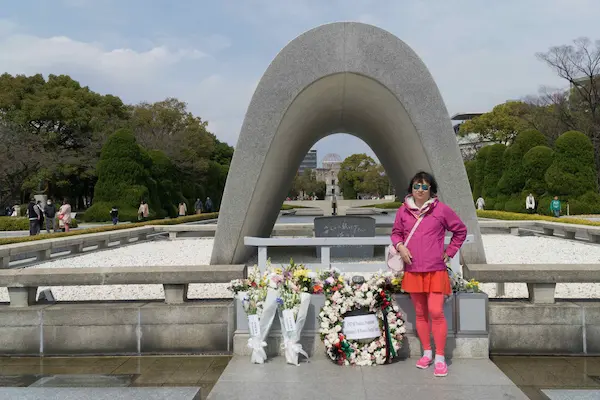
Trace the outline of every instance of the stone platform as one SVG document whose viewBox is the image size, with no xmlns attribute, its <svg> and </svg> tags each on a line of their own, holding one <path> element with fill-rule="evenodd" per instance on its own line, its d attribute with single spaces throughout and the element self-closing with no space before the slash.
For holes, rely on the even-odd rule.
<svg viewBox="0 0 600 400">
<path fill-rule="evenodd" d="M 0 388 L 0 398 L 4 400 L 84 400 L 88 399 L 99 400 L 161 400 L 165 399 L 174 400 L 200 400 L 200 388 L 189 387 L 157 388 L 148 387 L 146 388 Z"/>
<path fill-rule="evenodd" d="M 449 362 L 449 376 L 442 378 L 433 377 L 433 369 L 423 370 L 416 369 L 414 359 L 401 360 L 391 365 L 366 367 L 340 367 L 324 357 L 301 362 L 300 366 L 286 365 L 284 357 L 276 357 L 261 365 L 251 364 L 248 356 L 234 356 L 207 398 L 214 400 L 241 399 L 248 400 L 343 399 L 364 400 L 377 399 L 424 399 L 428 398 L 441 400 L 488 399 L 502 399 L 525 400 L 529 398 L 488 359 L 456 359 Z"/>
</svg>

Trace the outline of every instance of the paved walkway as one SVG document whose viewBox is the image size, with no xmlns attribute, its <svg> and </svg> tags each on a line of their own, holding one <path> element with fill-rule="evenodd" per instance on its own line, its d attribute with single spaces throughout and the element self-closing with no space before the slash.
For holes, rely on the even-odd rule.
<svg viewBox="0 0 600 400">
<path fill-rule="evenodd" d="M 455 359 L 450 366 L 450 374 L 444 378 L 433 377 L 433 369 L 419 370 L 414 366 L 414 360 L 399 361 L 391 365 L 367 367 L 341 367 L 324 358 L 314 359 L 299 366 L 287 365 L 284 357 L 277 357 L 263 365 L 251 365 L 249 357 L 235 356 L 224 371 L 208 397 L 213 400 L 241 399 L 248 400 L 342 399 L 346 400 L 417 399 L 455 400 L 476 399 L 501 399 L 524 400 L 529 398 L 503 373 L 489 360 Z"/>
</svg>

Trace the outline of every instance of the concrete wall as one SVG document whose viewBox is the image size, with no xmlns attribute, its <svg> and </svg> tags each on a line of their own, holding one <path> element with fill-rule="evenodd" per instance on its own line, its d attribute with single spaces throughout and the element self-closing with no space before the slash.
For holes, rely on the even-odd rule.
<svg viewBox="0 0 600 400">
<path fill-rule="evenodd" d="M 558 301 L 554 304 L 544 305 L 533 305 L 526 301 L 499 301 L 495 299 L 490 299 L 490 348 L 492 354 L 546 354 L 550 355 L 567 354 L 600 354 L 600 300 Z"/>
<path fill-rule="evenodd" d="M 26 308 L 12 308 L 8 306 L 0 306 L 0 355 L 55 355 L 185 353 L 226 352 L 231 350 L 232 333 L 230 329 L 233 325 L 233 305 L 231 301 L 215 301 L 190 302 L 180 305 L 167 305 L 161 302 L 128 302 L 39 305 Z"/>
<path fill-rule="evenodd" d="M 234 352 L 246 355 L 247 334 L 231 300 L 212 300 L 208 301 L 193 301 L 180 305 L 167 305 L 160 302 L 127 302 L 39 305 L 26 308 L 15 308 L 0 304 L 0 355 L 50 355 L 183 353 Z M 600 355 L 600 300 L 580 301 L 561 301 L 551 305 L 533 305 L 525 301 L 501 301 L 489 299 L 489 348 L 491 354 L 579 354 Z M 488 338 L 481 335 L 457 334 L 453 324 L 449 327 L 448 348 L 449 357 L 483 357 L 488 345 Z M 306 325 L 301 344 L 311 353 L 320 354 L 323 347 L 315 327 Z M 419 343 L 412 330 L 412 316 L 408 314 L 406 355 L 416 356 L 420 353 Z M 269 340 L 269 353 L 279 353 L 279 322 L 275 321 Z M 309 311 L 310 320 L 316 318 L 318 304 Z M 410 310 L 408 303 L 402 308 Z"/>
</svg>

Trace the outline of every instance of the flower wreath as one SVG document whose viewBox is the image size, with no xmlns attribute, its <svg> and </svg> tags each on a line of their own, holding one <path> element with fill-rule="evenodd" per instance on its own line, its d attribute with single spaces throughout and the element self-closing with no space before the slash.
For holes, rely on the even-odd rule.
<svg viewBox="0 0 600 400">
<path fill-rule="evenodd" d="M 364 366 L 389 363 L 397 355 L 406 331 L 404 320 L 398 306 L 393 298 L 392 293 L 398 291 L 399 280 L 388 273 L 374 275 L 366 281 L 362 277 L 348 281 L 337 270 L 333 269 L 320 274 L 326 301 L 319 315 L 320 327 L 319 331 L 325 346 L 327 355 L 339 365 L 353 365 Z M 344 315 L 354 310 L 363 310 L 376 315 L 379 321 L 380 336 L 366 343 L 364 341 L 347 339 L 343 332 Z"/>
</svg>

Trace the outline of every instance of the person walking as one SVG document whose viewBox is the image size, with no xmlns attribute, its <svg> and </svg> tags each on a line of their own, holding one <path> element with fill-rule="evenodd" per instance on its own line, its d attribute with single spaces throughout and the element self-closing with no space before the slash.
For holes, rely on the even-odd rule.
<svg viewBox="0 0 600 400">
<path fill-rule="evenodd" d="M 214 212 L 213 211 L 213 204 L 211 199 L 209 198 L 211 197 L 207 197 L 204 204 L 205 208 L 205 212 L 210 213 Z"/>
<path fill-rule="evenodd" d="M 110 213 L 111 218 L 113 225 L 117 225 L 118 223 L 118 219 L 119 211 L 116 205 L 114 205 L 111 210 Z"/>
<path fill-rule="evenodd" d="M 554 217 L 558 218 L 560 217 L 561 209 L 561 202 L 558 198 L 558 196 L 554 196 L 554 197 L 550 204 L 550 210 L 554 215 Z"/>
<path fill-rule="evenodd" d="M 50 229 L 51 230 L 56 233 L 56 215 L 57 211 L 55 206 L 51 199 L 48 199 L 47 202 L 45 209 L 44 207 L 45 225 L 47 233 L 50 233 Z"/>
<path fill-rule="evenodd" d="M 453 294 L 447 268 L 447 262 L 454 257 L 466 239 L 467 233 L 466 226 L 452 209 L 437 198 L 438 185 L 433 176 L 421 171 L 411 179 L 403 205 L 397 211 L 391 237 L 392 243 L 405 263 L 402 289 L 409 294 L 415 309 L 417 335 L 425 352 L 416 364 L 416 368 L 425 369 L 434 364 L 434 376 L 441 377 L 448 375 L 448 368 L 445 359 L 445 348 L 447 336 L 447 324 L 443 310 L 445 296 Z M 453 235 L 449 245 L 444 252 L 445 231 L 450 231 Z M 433 355 L 430 340 L 430 330 L 432 331 L 435 345 L 435 359 Z M 413 234 L 407 246 L 403 245 L 412 231 Z M 432 322 L 430 328 L 430 317 Z"/>
<path fill-rule="evenodd" d="M 185 202 L 181 202 L 179 203 L 178 212 L 178 216 L 181 217 L 185 216 L 187 212 L 187 206 Z"/>
<path fill-rule="evenodd" d="M 485 204 L 485 202 L 482 196 L 480 196 L 476 201 L 476 206 L 478 210 L 484 210 Z"/>
<path fill-rule="evenodd" d="M 71 214 L 72 210 L 70 205 L 67 199 L 63 199 L 63 203 L 59 209 L 58 215 L 59 221 L 59 226 L 62 226 L 62 232 L 69 232 L 72 219 Z"/>
<path fill-rule="evenodd" d="M 203 209 L 203 204 L 199 197 L 197 200 L 195 204 L 195 213 L 197 214 L 201 214 Z"/>
<path fill-rule="evenodd" d="M 534 213 L 535 209 L 535 199 L 531 192 L 529 194 L 526 199 L 526 209 L 527 213 L 532 214 Z"/>
<path fill-rule="evenodd" d="M 31 198 L 27 208 L 27 214 L 29 221 L 29 225 L 30 237 L 38 234 L 40 230 L 41 210 L 37 205 L 34 198 Z"/>
<path fill-rule="evenodd" d="M 333 194 L 332 197 L 332 203 L 331 201 L 332 209 L 332 215 L 335 216 L 337 215 L 337 198 L 335 194 Z"/>
</svg>

